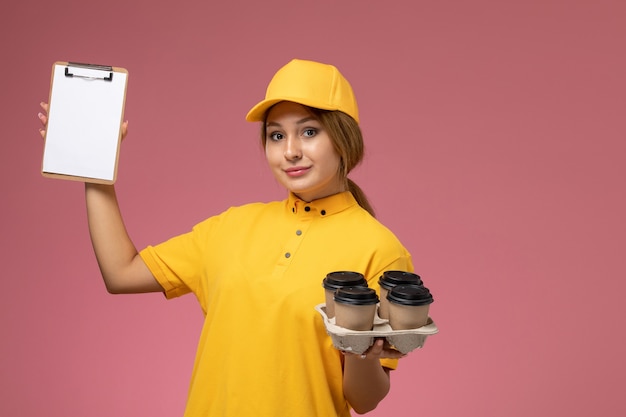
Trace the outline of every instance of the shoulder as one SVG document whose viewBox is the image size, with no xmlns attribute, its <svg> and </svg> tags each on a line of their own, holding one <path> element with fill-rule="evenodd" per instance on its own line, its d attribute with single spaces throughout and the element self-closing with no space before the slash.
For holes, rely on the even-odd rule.
<svg viewBox="0 0 626 417">
<path fill-rule="evenodd" d="M 373 216 L 363 208 L 357 205 L 346 211 L 344 220 L 349 222 L 354 225 L 358 225 L 364 232 L 385 235 L 395 236 L 389 228 L 378 219 Z"/>
<path fill-rule="evenodd" d="M 257 202 L 249 203 L 237 206 L 233 206 L 216 215 L 210 217 L 195 225 L 193 229 L 201 229 L 219 224 L 230 224 L 234 223 L 244 225 L 249 222 L 258 221 L 259 217 L 273 216 L 277 216 L 284 211 L 284 202 L 278 201 L 270 202 Z"/>
<path fill-rule="evenodd" d="M 284 211 L 285 203 L 282 201 L 274 201 L 270 202 L 255 202 L 237 206 L 233 206 L 224 211 L 220 216 L 228 217 L 246 217 L 255 216 L 260 214 L 281 213 Z"/>
<path fill-rule="evenodd" d="M 393 231 L 380 221 L 360 206 L 356 205 L 345 211 L 337 215 L 335 219 L 336 225 L 331 233 L 346 236 L 350 236 L 350 240 L 360 242 L 360 245 L 371 245 L 380 248 L 387 248 L 394 252 L 405 252 L 406 250 Z"/>
</svg>

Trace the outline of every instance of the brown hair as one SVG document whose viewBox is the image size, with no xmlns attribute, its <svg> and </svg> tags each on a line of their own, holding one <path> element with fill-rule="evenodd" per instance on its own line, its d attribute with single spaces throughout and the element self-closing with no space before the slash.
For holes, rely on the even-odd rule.
<svg viewBox="0 0 626 417">
<path fill-rule="evenodd" d="M 361 130 L 357 122 L 347 114 L 340 111 L 331 111 L 308 107 L 307 108 L 319 121 L 327 131 L 332 141 L 335 151 L 340 155 L 340 163 L 338 175 L 344 180 L 346 187 L 352 194 L 360 206 L 375 217 L 375 213 L 365 194 L 357 184 L 348 178 L 348 173 L 362 161 L 364 154 L 364 143 Z M 264 121 L 261 127 L 261 139 L 263 147 L 265 147 L 266 139 L 266 122 Z"/>
</svg>

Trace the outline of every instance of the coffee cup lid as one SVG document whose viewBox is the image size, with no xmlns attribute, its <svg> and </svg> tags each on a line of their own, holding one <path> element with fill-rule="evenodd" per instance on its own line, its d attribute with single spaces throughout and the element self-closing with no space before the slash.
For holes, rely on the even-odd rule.
<svg viewBox="0 0 626 417">
<path fill-rule="evenodd" d="M 334 295 L 334 301 L 336 302 L 353 305 L 369 305 L 378 303 L 379 301 L 378 297 L 374 289 L 357 285 L 356 287 L 345 287 L 337 289 Z"/>
<path fill-rule="evenodd" d="M 336 271 L 327 274 L 322 283 L 324 288 L 330 290 L 335 290 L 339 288 L 346 287 L 362 286 L 367 287 L 367 282 L 363 274 L 357 272 L 349 271 Z"/>
<path fill-rule="evenodd" d="M 386 271 L 380 276 L 379 281 L 379 285 L 384 288 L 388 290 L 392 288 L 397 285 L 412 284 L 421 285 L 423 284 L 420 276 L 414 273 L 406 271 L 394 270 L 389 270 L 391 271 Z"/>
<path fill-rule="evenodd" d="M 387 300 L 394 303 L 411 306 L 419 306 L 431 304 L 434 300 L 429 290 L 422 285 L 408 284 L 404 284 L 402 285 L 397 285 L 388 292 L 387 296 Z"/>
</svg>

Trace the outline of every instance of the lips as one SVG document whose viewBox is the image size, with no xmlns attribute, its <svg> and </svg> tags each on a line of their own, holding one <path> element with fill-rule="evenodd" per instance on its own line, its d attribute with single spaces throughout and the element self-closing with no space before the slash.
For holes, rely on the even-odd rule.
<svg viewBox="0 0 626 417">
<path fill-rule="evenodd" d="M 303 167 L 297 166 L 299 167 L 291 167 L 284 170 L 284 171 L 288 176 L 292 177 L 296 177 L 301 176 L 307 173 L 311 168 L 312 167 Z"/>
</svg>

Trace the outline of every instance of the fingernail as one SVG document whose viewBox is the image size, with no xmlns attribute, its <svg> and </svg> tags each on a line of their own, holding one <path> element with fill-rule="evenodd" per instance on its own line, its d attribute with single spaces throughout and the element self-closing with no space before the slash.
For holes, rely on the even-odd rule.
<svg viewBox="0 0 626 417">
<path fill-rule="evenodd" d="M 43 115 L 40 111 L 38 114 L 39 119 L 40 118 L 44 117 L 43 116 Z"/>
</svg>

